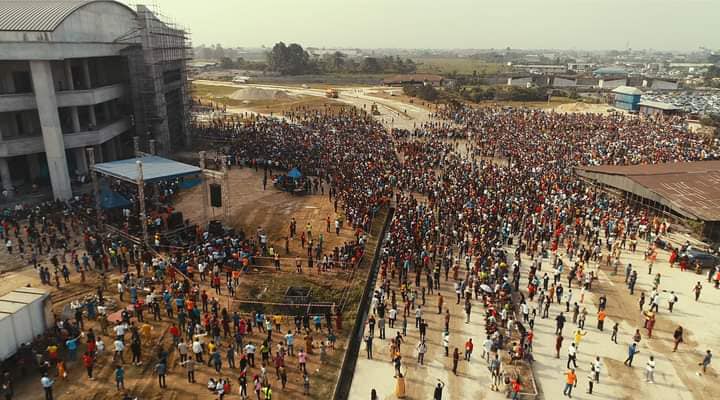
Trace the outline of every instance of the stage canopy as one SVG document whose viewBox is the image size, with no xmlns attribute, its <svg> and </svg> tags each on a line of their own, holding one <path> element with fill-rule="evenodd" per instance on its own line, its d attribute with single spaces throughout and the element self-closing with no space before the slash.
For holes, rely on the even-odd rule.
<svg viewBox="0 0 720 400">
<path fill-rule="evenodd" d="M 201 169 L 198 167 L 179 162 L 153 155 L 147 155 L 142 157 L 95 164 L 94 169 L 98 173 L 118 179 L 134 183 L 137 182 L 138 174 L 138 170 L 137 161 L 141 161 L 143 166 L 143 178 L 146 183 L 150 183 L 172 179 L 187 176 L 197 175 L 201 173 Z"/>
</svg>

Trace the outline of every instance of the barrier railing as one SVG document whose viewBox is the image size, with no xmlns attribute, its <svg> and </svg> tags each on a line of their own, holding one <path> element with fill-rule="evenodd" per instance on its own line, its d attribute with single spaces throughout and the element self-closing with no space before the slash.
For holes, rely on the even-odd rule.
<svg viewBox="0 0 720 400">
<path fill-rule="evenodd" d="M 353 327 L 347 341 L 345 354 L 340 373 L 335 388 L 333 396 L 333 400 L 343 400 L 348 399 L 358 356 L 360 351 L 365 320 L 369 311 L 371 296 L 374 291 L 376 279 L 378 273 L 380 257 L 385 237 L 394 213 L 394 208 L 390 208 L 382 229 L 379 236 L 371 266 L 362 296 L 358 306 L 356 317 Z"/>
</svg>

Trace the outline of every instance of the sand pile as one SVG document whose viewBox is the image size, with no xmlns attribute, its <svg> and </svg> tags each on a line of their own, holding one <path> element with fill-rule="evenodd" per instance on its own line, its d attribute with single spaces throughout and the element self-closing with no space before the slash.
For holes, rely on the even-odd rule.
<svg viewBox="0 0 720 400">
<path fill-rule="evenodd" d="M 281 90 L 277 90 L 254 88 L 245 88 L 237 90 L 229 97 L 235 100 L 270 100 L 285 99 L 289 97 L 289 94 L 285 91 Z"/>
</svg>

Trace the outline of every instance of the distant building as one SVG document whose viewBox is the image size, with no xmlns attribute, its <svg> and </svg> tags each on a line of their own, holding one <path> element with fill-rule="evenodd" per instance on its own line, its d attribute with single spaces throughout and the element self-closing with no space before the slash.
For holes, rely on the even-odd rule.
<svg viewBox="0 0 720 400">
<path fill-rule="evenodd" d="M 388 86 L 422 85 L 430 85 L 435 87 L 442 86 L 444 79 L 442 76 L 429 74 L 403 74 L 383 79 L 383 85 Z"/>
<path fill-rule="evenodd" d="M 533 73 L 553 74 L 558 73 L 562 74 L 567 72 L 567 67 L 564 65 L 553 65 L 531 64 L 522 64 L 512 66 L 516 69 L 524 70 Z"/>
<path fill-rule="evenodd" d="M 682 108 L 669 103 L 647 100 L 641 100 L 639 104 L 639 113 L 643 115 L 657 115 L 661 114 L 666 115 L 673 115 L 681 113 L 683 111 Z"/>
<path fill-rule="evenodd" d="M 677 90 L 679 87 L 678 81 L 673 79 L 655 78 L 651 78 L 643 80 L 642 86 L 649 89 L 654 90 Z"/>
<path fill-rule="evenodd" d="M 568 63 L 567 66 L 567 70 L 582 73 L 591 71 L 597 65 L 594 63 L 590 63 L 576 62 L 574 63 Z"/>
<path fill-rule="evenodd" d="M 577 86 L 577 77 L 573 76 L 554 76 L 552 80 L 552 87 L 558 88 L 575 87 Z"/>
<path fill-rule="evenodd" d="M 604 78 L 601 78 L 598 83 L 598 87 L 601 89 L 610 90 L 623 86 L 626 86 L 628 83 L 626 77 L 608 77 Z"/>
<path fill-rule="evenodd" d="M 509 86 L 526 87 L 532 86 L 533 80 L 531 76 L 512 76 L 507 78 L 507 85 Z"/>
<path fill-rule="evenodd" d="M 593 71 L 593 74 L 600 77 L 605 76 L 610 76 L 627 75 L 627 71 L 623 68 L 613 67 L 602 67 Z"/>
<path fill-rule="evenodd" d="M 620 109 L 628 111 L 635 112 L 639 111 L 639 105 L 643 92 L 637 88 L 625 86 L 620 86 L 611 91 L 614 95 L 614 106 Z"/>
</svg>

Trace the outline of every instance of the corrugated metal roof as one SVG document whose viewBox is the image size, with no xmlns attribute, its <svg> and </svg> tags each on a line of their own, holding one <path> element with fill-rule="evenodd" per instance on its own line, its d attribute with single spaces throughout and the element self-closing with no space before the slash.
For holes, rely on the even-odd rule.
<svg viewBox="0 0 720 400">
<path fill-rule="evenodd" d="M 642 95 L 643 93 L 642 91 L 634 87 L 626 86 L 620 86 L 612 90 L 612 93 L 624 94 L 629 95 Z"/>
<path fill-rule="evenodd" d="M 90 3 L 109 0 L 0 0 L 0 31 L 21 31 L 52 32 L 69 16 L 78 9 Z M 112 1 L 111 2 L 119 4 L 126 8 L 126 5 Z"/>
<path fill-rule="evenodd" d="M 103 174 L 127 181 L 136 182 L 139 174 L 137 161 L 142 161 L 143 167 L 143 178 L 146 183 L 171 179 L 183 176 L 200 174 L 201 168 L 153 155 L 148 155 L 140 158 L 134 158 L 103 163 L 95 164 L 95 170 Z"/>
<path fill-rule="evenodd" d="M 681 110 L 682 108 L 669 103 L 667 103 L 656 101 L 647 100 L 644 100 L 640 101 L 639 106 L 642 106 L 664 110 L 668 111 Z"/>
<path fill-rule="evenodd" d="M 623 176 L 633 181 L 664 199 L 676 209 L 705 221 L 720 221 L 720 160 L 685 162 L 648 165 L 622 166 L 609 166 L 577 167 L 578 170 L 592 173 Z M 605 184 L 612 185 L 609 180 Z"/>
</svg>

